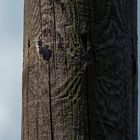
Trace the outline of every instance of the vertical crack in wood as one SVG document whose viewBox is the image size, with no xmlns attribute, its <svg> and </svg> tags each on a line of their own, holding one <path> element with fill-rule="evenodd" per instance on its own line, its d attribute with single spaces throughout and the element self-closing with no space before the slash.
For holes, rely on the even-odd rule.
<svg viewBox="0 0 140 140">
<path fill-rule="evenodd" d="M 53 60 L 54 74 L 56 80 L 56 56 L 55 58 L 56 52 L 56 19 L 55 15 L 56 17 L 55 8 L 55 0 L 52 0 L 52 4 L 53 14 L 53 29 L 54 27 L 53 31 L 54 29 L 53 37 L 54 35 L 53 40 L 54 43 L 53 44 Z"/>
<path fill-rule="evenodd" d="M 52 112 L 52 106 L 51 93 L 51 78 L 50 71 L 51 73 L 50 68 L 50 62 L 48 62 L 48 74 L 49 80 L 48 78 L 49 90 L 49 105 L 50 119 L 50 126 L 51 136 L 51 140 L 54 140 L 53 125 Z"/>
</svg>

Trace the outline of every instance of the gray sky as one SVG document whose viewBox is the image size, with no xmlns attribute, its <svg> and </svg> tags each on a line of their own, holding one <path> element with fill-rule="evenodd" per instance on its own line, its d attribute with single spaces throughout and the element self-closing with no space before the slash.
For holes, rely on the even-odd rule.
<svg viewBox="0 0 140 140">
<path fill-rule="evenodd" d="M 22 38 L 23 33 L 22 28 L 23 28 L 22 24 L 23 20 L 23 0 L 0 0 L 0 140 L 20 140 L 21 122 L 21 92 L 22 86 L 21 88 L 22 80 L 22 51 L 23 45 L 22 41 L 23 37 Z"/>
<path fill-rule="evenodd" d="M 21 103 L 22 77 L 22 56 L 23 40 L 22 42 L 23 36 L 23 0 L 0 0 L 0 140 L 20 140 L 21 130 Z M 138 13 L 140 13 L 140 0 L 138 0 L 139 4 Z M 140 16 L 138 16 L 138 21 L 140 25 Z M 138 33 L 140 33 L 140 26 L 138 29 Z M 140 44 L 140 36 L 139 39 L 138 44 Z M 139 122 L 139 128 L 140 126 L 140 120 Z M 139 109 L 139 115 L 140 113 L 140 108 Z M 140 53 L 140 48 L 139 50 L 139 55 Z M 140 69 L 140 64 L 139 67 Z M 139 78 L 140 80 L 140 75 Z M 139 132 L 140 134 L 140 129 Z M 140 102 L 139 105 L 140 106 Z"/>
</svg>

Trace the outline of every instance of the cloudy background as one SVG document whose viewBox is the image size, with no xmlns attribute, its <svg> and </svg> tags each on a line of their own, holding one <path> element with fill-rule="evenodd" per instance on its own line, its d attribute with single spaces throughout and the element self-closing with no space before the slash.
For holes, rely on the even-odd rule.
<svg viewBox="0 0 140 140">
<path fill-rule="evenodd" d="M 0 140 L 20 140 L 21 128 L 21 92 L 22 86 L 21 88 L 22 80 L 22 52 L 23 44 L 22 46 L 23 33 L 22 29 L 23 25 L 23 0 L 0 0 Z"/>
<path fill-rule="evenodd" d="M 20 140 L 21 130 L 21 100 L 22 80 L 22 63 L 23 35 L 23 0 L 0 0 L 0 140 Z M 140 0 L 138 0 L 139 4 L 138 13 L 140 13 Z M 140 24 L 140 16 L 138 16 L 138 21 Z M 140 33 L 140 26 L 138 29 L 138 33 Z M 140 127 L 140 119 L 139 121 L 139 129 Z M 140 40 L 139 38 L 139 43 L 137 44 L 140 44 Z M 140 48 L 139 50 L 139 55 L 140 53 Z M 139 109 L 139 114 L 140 112 L 140 108 Z M 140 80 L 140 75 L 139 78 Z M 140 106 L 140 102 L 139 105 Z"/>
</svg>

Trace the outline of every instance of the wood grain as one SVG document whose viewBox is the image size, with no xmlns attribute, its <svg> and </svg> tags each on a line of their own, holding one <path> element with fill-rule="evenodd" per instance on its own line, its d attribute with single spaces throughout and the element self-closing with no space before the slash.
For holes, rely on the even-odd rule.
<svg viewBox="0 0 140 140">
<path fill-rule="evenodd" d="M 22 140 L 137 140 L 137 54 L 137 38 L 136 34 L 137 30 L 136 21 L 137 21 L 136 6 L 136 0 L 65 0 L 25 0 L 24 37 L 24 51 L 23 78 L 23 97 Z M 39 52 L 38 43 L 39 39 L 52 50 L 53 54 L 49 62 L 45 61 Z"/>
</svg>

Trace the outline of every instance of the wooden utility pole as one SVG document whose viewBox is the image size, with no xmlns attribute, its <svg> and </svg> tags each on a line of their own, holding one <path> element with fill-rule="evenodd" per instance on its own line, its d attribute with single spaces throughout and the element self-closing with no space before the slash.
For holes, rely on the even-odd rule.
<svg viewBox="0 0 140 140">
<path fill-rule="evenodd" d="M 23 93 L 22 124 L 22 140 L 137 140 L 137 76 L 138 78 L 137 69 L 137 0 L 25 0 L 24 25 L 24 53 L 23 76 Z"/>
</svg>

